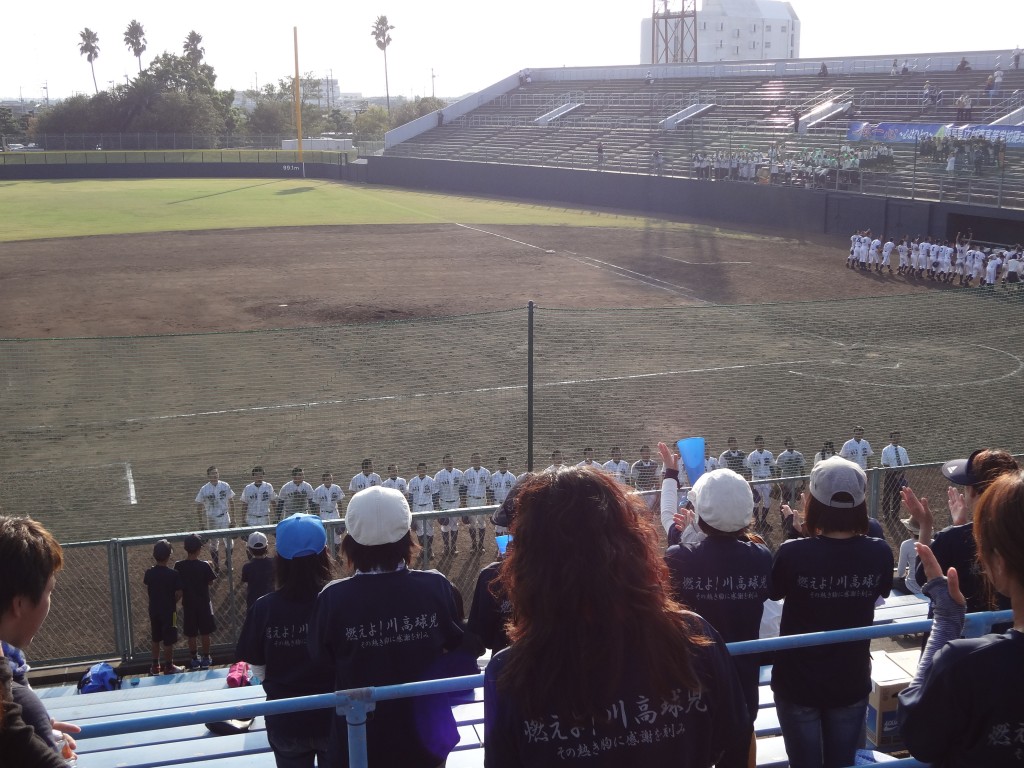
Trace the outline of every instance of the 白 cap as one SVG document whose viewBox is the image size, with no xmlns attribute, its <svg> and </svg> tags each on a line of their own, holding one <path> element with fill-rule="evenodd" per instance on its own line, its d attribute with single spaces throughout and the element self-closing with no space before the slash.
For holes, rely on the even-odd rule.
<svg viewBox="0 0 1024 768">
<path fill-rule="evenodd" d="M 964 486 L 972 486 L 978 483 L 978 479 L 973 472 L 973 462 L 976 456 L 981 452 L 981 448 L 971 454 L 969 458 L 963 459 L 955 459 L 947 462 L 942 466 L 941 470 L 943 474 L 948 480 L 954 484 Z"/>
<path fill-rule="evenodd" d="M 153 551 L 153 559 L 160 562 L 167 560 L 172 554 L 172 548 L 170 543 L 166 539 L 162 539 L 154 544 Z"/>
<path fill-rule="evenodd" d="M 809 490 L 813 498 L 825 505 L 838 508 L 852 508 L 864 503 L 866 496 L 866 473 L 859 465 L 839 456 L 832 456 L 816 464 L 810 473 Z"/>
<path fill-rule="evenodd" d="M 266 550 L 268 545 L 268 539 L 262 532 L 256 531 L 251 534 L 248 538 L 247 543 L 248 548 L 257 552 Z"/>
<path fill-rule="evenodd" d="M 282 557 L 289 560 L 299 557 L 319 554 L 326 547 L 327 537 L 322 520 L 317 516 L 301 513 L 297 513 L 277 523 L 276 532 L 276 551 Z"/>
<path fill-rule="evenodd" d="M 365 546 L 374 546 L 395 543 L 409 532 L 411 525 L 411 513 L 405 496 L 398 490 L 381 486 L 374 486 L 360 491 L 354 495 L 349 503 L 345 519 L 348 533 L 358 543 Z"/>
<path fill-rule="evenodd" d="M 920 525 L 917 521 L 912 518 L 907 517 L 909 518 L 901 519 L 902 524 L 913 534 L 920 534 Z"/>
<path fill-rule="evenodd" d="M 190 534 L 184 538 L 184 548 L 187 553 L 192 553 L 200 551 L 203 545 L 202 538 L 196 534 Z"/>
<path fill-rule="evenodd" d="M 727 468 L 721 468 L 701 475 L 692 488 L 687 497 L 692 503 L 697 516 L 709 526 L 723 532 L 736 532 L 750 525 L 754 503 L 752 491 L 749 484 L 737 473 Z"/>
</svg>

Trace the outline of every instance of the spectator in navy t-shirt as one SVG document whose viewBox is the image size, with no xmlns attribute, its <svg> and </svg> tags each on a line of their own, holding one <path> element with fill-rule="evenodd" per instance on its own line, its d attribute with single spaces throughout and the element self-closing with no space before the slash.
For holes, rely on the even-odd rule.
<svg viewBox="0 0 1024 768">
<path fill-rule="evenodd" d="M 738 474 L 728 469 L 717 469 L 699 476 L 688 496 L 693 505 L 693 513 L 683 513 L 685 530 L 693 530 L 688 518 L 693 514 L 703 538 L 697 541 L 684 536 L 681 544 L 669 547 L 665 558 L 668 565 L 676 598 L 709 622 L 727 642 L 758 639 L 764 603 L 768 599 L 772 556 L 762 539 L 748 530 L 752 520 L 753 496 L 750 485 Z M 750 737 L 729 747 L 740 758 L 746 757 L 758 709 L 759 657 L 753 654 L 733 657 L 746 702 L 750 726 Z M 659 450 L 666 468 L 662 491 L 663 511 L 677 508 L 679 458 L 672 453 L 665 443 L 659 443 Z"/>
<path fill-rule="evenodd" d="M 463 634 L 454 586 L 438 571 L 413 570 L 408 567 L 419 548 L 412 540 L 410 508 L 402 491 L 374 485 L 356 493 L 349 502 L 345 519 L 347 534 L 340 547 L 354 570 L 353 576 L 330 583 L 318 596 L 310 625 L 309 646 L 312 657 L 337 689 L 383 686 L 454 676 L 447 653 L 460 647 Z M 369 765 L 431 768 L 443 764 L 459 738 L 448 696 L 441 694 L 378 702 L 365 730 Z M 348 765 L 347 728 L 345 716 L 332 713 L 331 767 Z"/>
<path fill-rule="evenodd" d="M 775 554 L 771 579 L 771 599 L 785 598 L 781 620 L 781 636 L 868 626 L 873 624 L 875 601 L 889 594 L 893 577 L 893 555 L 884 540 L 867 536 L 866 475 L 862 467 L 836 455 L 817 464 L 811 472 L 807 493 L 803 494 L 807 537 L 784 542 Z M 791 768 L 852 765 L 861 740 L 871 679 L 870 641 L 865 640 L 778 652 L 772 674 L 772 688 Z"/>
<path fill-rule="evenodd" d="M 276 528 L 276 590 L 258 599 L 247 614 L 236 648 L 236 658 L 251 663 L 254 678 L 262 679 L 267 701 L 334 691 L 332 676 L 312 663 L 307 645 L 309 621 L 317 595 L 332 578 L 333 562 L 326 546 L 327 536 L 323 523 L 318 516 L 298 513 L 281 521 Z M 295 768 L 327 765 L 332 712 L 328 708 L 266 716 L 267 736 L 279 765 Z"/>
</svg>

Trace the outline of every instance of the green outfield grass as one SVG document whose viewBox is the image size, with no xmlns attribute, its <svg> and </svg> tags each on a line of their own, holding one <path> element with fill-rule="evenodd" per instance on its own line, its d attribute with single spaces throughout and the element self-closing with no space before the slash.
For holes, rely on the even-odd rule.
<svg viewBox="0 0 1024 768">
<path fill-rule="evenodd" d="M 11 241 L 110 234 L 262 227 L 367 224 L 423 224 L 445 222 L 473 224 L 505 224 L 587 226 L 631 228 L 651 225 L 650 218 L 498 200 L 480 199 L 315 180 L 223 179 L 151 179 L 147 180 L 76 180 L 0 182 L 0 208 L 3 224 L 0 228 L 0 241 Z M 691 225 L 658 221 L 658 225 L 692 229 Z"/>
</svg>

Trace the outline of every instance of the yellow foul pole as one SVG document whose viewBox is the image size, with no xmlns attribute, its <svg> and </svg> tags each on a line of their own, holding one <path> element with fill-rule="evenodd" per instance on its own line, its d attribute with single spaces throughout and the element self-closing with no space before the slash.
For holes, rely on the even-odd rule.
<svg viewBox="0 0 1024 768">
<path fill-rule="evenodd" d="M 294 65 L 295 69 L 294 73 L 293 92 L 296 123 L 298 156 L 298 162 L 303 163 L 302 125 L 301 120 L 301 103 L 299 69 L 298 42 L 297 27 L 293 27 L 294 43 Z"/>
</svg>

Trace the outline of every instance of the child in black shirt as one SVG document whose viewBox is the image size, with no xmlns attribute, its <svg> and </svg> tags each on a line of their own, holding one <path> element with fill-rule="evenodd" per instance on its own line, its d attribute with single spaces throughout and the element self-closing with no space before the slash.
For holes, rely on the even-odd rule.
<svg viewBox="0 0 1024 768">
<path fill-rule="evenodd" d="M 149 603 L 148 609 L 151 627 L 152 654 L 151 675 L 170 674 L 181 672 L 183 668 L 173 665 L 173 648 L 178 639 L 177 616 L 177 604 L 182 598 L 183 589 L 181 575 L 175 570 L 168 566 L 169 559 L 172 553 L 172 547 L 167 540 L 163 539 L 155 543 L 153 550 L 153 557 L 156 564 L 147 569 L 144 575 L 144 583 L 147 587 Z M 160 663 L 160 647 L 163 643 L 163 664 Z"/>
<path fill-rule="evenodd" d="M 272 560 L 268 558 L 268 540 L 265 534 L 257 531 L 250 535 L 247 542 L 247 550 L 251 559 L 242 566 L 241 582 L 247 585 L 246 603 L 247 612 L 258 599 L 272 590 L 274 575 L 274 565 Z"/>
<path fill-rule="evenodd" d="M 175 562 L 174 570 L 180 574 L 183 586 L 184 632 L 187 638 L 191 660 L 190 665 L 191 669 L 208 669 L 212 661 L 210 655 L 210 635 L 216 628 L 210 597 L 209 586 L 216 578 L 213 566 L 207 561 L 199 560 L 199 553 L 202 547 L 202 540 L 197 534 L 191 534 L 185 538 L 184 546 L 189 558 Z M 201 637 L 202 649 L 202 657 L 198 654 L 197 637 Z"/>
</svg>

